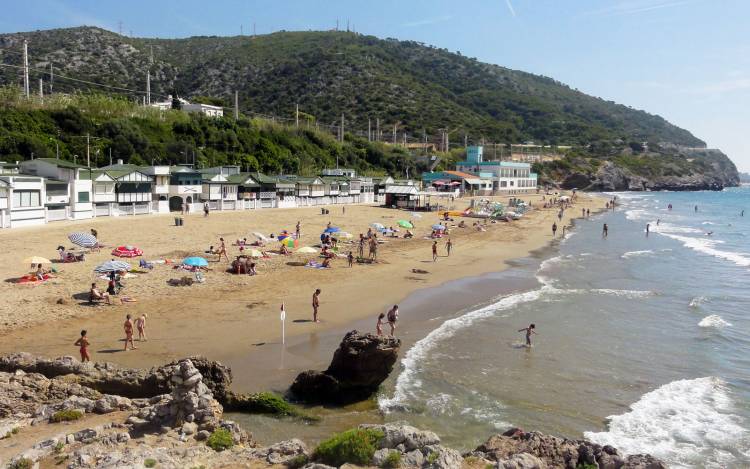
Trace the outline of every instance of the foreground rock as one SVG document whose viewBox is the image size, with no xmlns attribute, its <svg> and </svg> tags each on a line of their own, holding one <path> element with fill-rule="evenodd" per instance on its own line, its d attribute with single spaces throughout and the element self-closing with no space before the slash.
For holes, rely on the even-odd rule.
<svg viewBox="0 0 750 469">
<path fill-rule="evenodd" d="M 399 454 L 398 459 L 401 463 L 401 467 L 409 467 L 439 469 L 448 469 L 461 468 L 464 459 L 458 451 L 440 445 L 440 438 L 433 432 L 425 431 L 406 425 L 387 424 L 385 425 L 360 425 L 361 429 L 373 429 L 381 432 L 385 435 L 379 444 L 380 448 L 374 453 L 372 465 L 378 467 L 386 465 L 388 458 L 395 452 Z"/>
<path fill-rule="evenodd" d="M 311 403 L 345 403 L 365 399 L 372 395 L 389 375 L 398 357 L 398 353 L 401 343 L 400 339 L 369 334 L 361 334 L 355 330 L 346 334 L 339 347 L 335 352 L 332 361 L 327 370 L 321 372 L 311 370 L 299 374 L 290 389 L 295 398 L 301 401 Z"/>
<path fill-rule="evenodd" d="M 649 455 L 631 455 L 626 457 L 610 446 L 603 446 L 584 440 L 570 440 L 534 432 L 528 432 L 515 428 L 500 435 L 493 436 L 486 442 L 468 455 L 488 460 L 496 463 L 496 467 L 505 469 L 524 468 L 557 468 L 572 469 L 585 465 L 590 465 L 603 469 L 664 469 L 668 466 Z"/>
</svg>

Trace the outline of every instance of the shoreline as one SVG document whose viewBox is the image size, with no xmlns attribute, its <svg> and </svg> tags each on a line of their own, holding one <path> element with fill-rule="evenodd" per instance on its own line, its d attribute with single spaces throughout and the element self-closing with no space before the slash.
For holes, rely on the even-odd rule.
<svg viewBox="0 0 750 469">
<path fill-rule="evenodd" d="M 237 391 L 266 389 L 275 380 L 261 371 L 271 371 L 257 363 L 271 345 L 280 343 L 279 303 L 284 300 L 287 312 L 287 340 L 291 343 L 309 344 L 297 353 L 286 353 L 286 366 L 295 369 L 314 368 L 330 357 L 330 350 L 311 351 L 324 335 L 370 321 L 372 330 L 376 313 L 418 292 L 430 290 L 455 280 L 506 270 L 511 262 L 550 245 L 549 225 L 556 216 L 556 209 L 535 209 L 519 221 L 489 225 L 487 232 L 454 229 L 451 234 L 456 249 L 451 257 L 441 257 L 436 264 L 429 260 L 429 241 L 419 239 L 387 243 L 381 253 L 383 262 L 375 266 L 356 266 L 351 270 L 343 266 L 346 261 L 336 261 L 335 268 L 325 272 L 283 265 L 267 272 L 261 267 L 261 277 L 241 277 L 214 271 L 206 275 L 213 289 L 206 289 L 204 285 L 182 289 L 176 305 L 171 291 L 167 291 L 165 300 L 144 297 L 139 303 L 91 308 L 70 318 L 55 320 L 47 316 L 47 322 L 9 331 L 0 345 L 0 354 L 21 350 L 48 356 L 74 355 L 76 351 L 70 344 L 82 327 L 92 331 L 94 360 L 144 368 L 186 356 L 200 354 L 225 363 L 235 370 Z M 349 206 L 346 216 L 336 214 L 323 218 L 313 209 L 281 209 L 253 214 L 253 218 L 268 218 L 266 226 L 288 225 L 296 218 L 303 218 L 303 239 L 307 229 L 314 232 L 314 220 L 323 225 L 328 218 L 348 231 L 346 218 L 353 217 L 359 229 L 350 231 L 356 233 L 363 229 L 361 220 L 407 216 L 405 212 L 366 206 Z M 121 323 L 125 314 L 136 314 L 149 313 L 148 330 L 151 340 L 140 345 L 139 350 L 121 353 Z M 606 200 L 598 195 L 580 194 L 578 203 L 566 211 L 563 223 L 568 224 L 579 215 L 582 206 L 599 212 Z M 322 324 L 309 323 L 308 296 L 316 286 L 323 290 L 321 310 Z M 113 223 L 147 220 L 97 220 L 98 231 L 111 232 Z M 225 218 L 230 225 L 248 213 L 214 215 L 209 221 Z M 189 225 L 208 224 L 201 217 L 189 216 Z M 418 221 L 420 226 L 428 225 L 436 214 L 432 213 Z M 411 268 L 430 270 L 430 274 L 419 276 L 410 272 Z M 525 197 L 539 207 L 541 195 Z M 48 231 L 62 231 L 67 228 L 50 227 Z M 17 238 L 16 233 L 8 233 L 7 238 Z M 97 257 L 109 258 L 104 251 Z"/>
</svg>

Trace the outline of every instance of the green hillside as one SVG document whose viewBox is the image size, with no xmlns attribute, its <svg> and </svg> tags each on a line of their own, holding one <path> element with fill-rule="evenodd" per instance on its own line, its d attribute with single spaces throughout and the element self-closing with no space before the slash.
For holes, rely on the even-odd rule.
<svg viewBox="0 0 750 469">
<path fill-rule="evenodd" d="M 153 93 L 166 95 L 175 88 L 186 97 L 208 96 L 230 105 L 235 89 L 239 92 L 242 111 L 291 118 L 298 103 L 301 110 L 321 125 L 338 123 L 343 112 L 346 117 L 346 129 L 365 134 L 368 118 L 380 120 L 385 139 L 390 137 L 394 124 L 399 124 L 398 131 L 421 141 L 424 130 L 430 141 L 439 141 L 439 128 L 452 130 L 451 140 L 461 140 L 466 133 L 475 142 L 482 138 L 489 142 L 514 143 L 530 140 L 540 143 L 585 145 L 603 141 L 669 142 L 693 147 L 705 145 L 700 139 L 657 116 L 586 95 L 549 78 L 487 64 L 450 52 L 421 44 L 341 32 L 282 32 L 256 37 L 196 37 L 172 40 L 128 38 L 97 28 L 75 28 L 0 35 L 0 49 L 19 52 L 24 38 L 28 40 L 31 67 L 47 71 L 51 62 L 59 74 L 143 91 L 146 71 L 151 67 Z M 19 83 L 19 70 L 2 66 L 0 70 L 0 83 Z M 58 78 L 54 85 L 56 91 L 79 90 L 88 85 Z M 20 65 L 21 55 L 4 52 L 0 57 L 2 63 Z M 35 84 L 38 77 L 49 78 L 41 73 L 31 73 Z"/>
</svg>

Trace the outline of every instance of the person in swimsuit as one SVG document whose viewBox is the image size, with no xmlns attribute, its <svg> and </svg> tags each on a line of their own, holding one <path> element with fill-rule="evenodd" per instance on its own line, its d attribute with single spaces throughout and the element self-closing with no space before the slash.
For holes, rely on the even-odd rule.
<svg viewBox="0 0 750 469">
<path fill-rule="evenodd" d="M 390 327 L 390 335 L 393 336 L 395 335 L 396 326 L 397 320 L 398 322 L 399 310 L 398 305 L 394 305 L 387 313 L 387 317 L 388 323 Z"/>
<path fill-rule="evenodd" d="M 532 345 L 531 340 L 531 336 L 532 334 L 536 334 L 535 328 L 535 324 L 531 323 L 529 327 L 518 330 L 518 332 L 525 332 L 526 336 L 526 346 L 530 348 Z"/>
<path fill-rule="evenodd" d="M 557 224 L 553 222 L 552 229 L 553 237 L 555 237 L 557 229 Z"/>
<path fill-rule="evenodd" d="M 221 260 L 222 255 L 225 257 L 226 261 L 229 261 L 227 253 L 226 248 L 225 242 L 223 237 L 222 237 L 218 240 L 220 240 L 220 244 L 218 253 L 219 261 Z"/>
<path fill-rule="evenodd" d="M 376 332 L 377 336 L 382 336 L 383 334 L 382 330 L 383 322 L 385 315 L 384 313 L 380 313 L 377 320 L 376 327 Z"/>
<path fill-rule="evenodd" d="M 434 241 L 432 247 L 432 254 L 433 262 L 436 262 L 438 256 L 437 247 L 437 241 Z"/>
<path fill-rule="evenodd" d="M 319 297 L 321 293 L 321 289 L 316 289 L 312 297 L 312 304 L 314 316 L 312 321 L 317 323 L 320 322 L 318 319 Z"/>
<path fill-rule="evenodd" d="M 351 268 L 353 265 L 354 260 L 354 256 L 352 251 L 349 251 L 349 252 L 347 256 L 348 266 Z"/>
<path fill-rule="evenodd" d="M 608 227 L 606 223 L 603 224 L 602 236 L 603 238 L 607 238 L 608 234 Z"/>
<path fill-rule="evenodd" d="M 145 341 L 147 340 L 145 332 L 145 328 L 147 316 L 147 314 L 145 313 L 135 321 L 135 325 L 138 332 L 139 337 L 139 341 Z"/>
<path fill-rule="evenodd" d="M 647 223 L 645 233 L 646 231 L 646 237 L 648 237 L 650 232 L 650 224 Z"/>
<path fill-rule="evenodd" d="M 365 236 L 361 233 L 360 232 L 359 238 L 358 253 L 358 257 L 360 258 L 364 258 L 364 248 L 366 241 Z"/>
<path fill-rule="evenodd" d="M 450 256 L 453 245 L 453 244 L 450 238 L 447 239 L 446 244 L 447 256 Z"/>
<path fill-rule="evenodd" d="M 133 323 L 131 319 L 131 315 L 129 313 L 126 317 L 126 320 L 123 325 L 125 334 L 125 346 L 124 351 L 128 351 L 128 344 L 132 345 L 131 346 L 131 350 L 137 349 L 134 344 L 133 335 Z"/>
<path fill-rule="evenodd" d="M 87 337 L 87 330 L 82 330 L 80 334 L 81 336 L 74 344 L 75 346 L 79 346 L 79 350 L 82 362 L 91 361 L 90 356 L 88 351 L 88 347 L 90 344 Z"/>
</svg>

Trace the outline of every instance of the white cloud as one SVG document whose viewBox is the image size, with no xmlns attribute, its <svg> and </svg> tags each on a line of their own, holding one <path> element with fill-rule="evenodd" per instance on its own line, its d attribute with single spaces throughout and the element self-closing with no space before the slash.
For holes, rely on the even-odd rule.
<svg viewBox="0 0 750 469">
<path fill-rule="evenodd" d="M 401 24 L 402 27 L 417 27 L 433 25 L 434 24 L 446 22 L 452 19 L 452 16 L 448 15 L 444 15 L 442 16 L 426 18 L 419 20 L 415 20 Z"/>
</svg>

